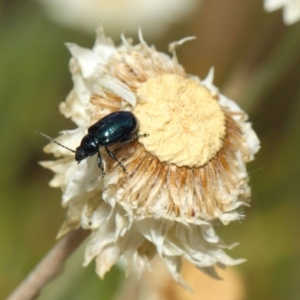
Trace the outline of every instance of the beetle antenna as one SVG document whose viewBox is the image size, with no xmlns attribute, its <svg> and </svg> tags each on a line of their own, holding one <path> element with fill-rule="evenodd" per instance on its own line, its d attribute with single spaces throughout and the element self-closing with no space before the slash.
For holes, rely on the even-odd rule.
<svg viewBox="0 0 300 300">
<path fill-rule="evenodd" d="M 36 133 L 40 134 L 40 135 L 49 140 L 52 142 L 53 142 L 70 151 L 74 153 L 76 153 L 75 151 L 59 143 L 49 136 L 39 131 L 36 131 Z"/>
</svg>

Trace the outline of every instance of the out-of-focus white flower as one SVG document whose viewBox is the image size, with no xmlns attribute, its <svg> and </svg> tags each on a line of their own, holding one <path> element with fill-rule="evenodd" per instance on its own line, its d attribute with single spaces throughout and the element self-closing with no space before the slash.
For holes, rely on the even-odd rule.
<svg viewBox="0 0 300 300">
<path fill-rule="evenodd" d="M 45 6 L 46 10 L 54 20 L 64 25 L 90 31 L 94 31 L 97 27 L 103 23 L 110 33 L 118 33 L 123 29 L 128 33 L 134 33 L 138 27 L 142 27 L 144 33 L 148 35 L 160 35 L 171 25 L 179 21 L 191 13 L 196 6 L 200 4 L 200 0 L 110 0 L 38 0 Z"/>
<path fill-rule="evenodd" d="M 280 8 L 283 8 L 283 17 L 285 24 L 290 25 L 300 20 L 300 0 L 264 0 L 264 7 L 266 11 L 271 12 Z"/>
<path fill-rule="evenodd" d="M 118 145 L 110 148 L 126 167 L 127 173 L 103 150 L 102 154 L 106 170 L 105 179 L 97 165 L 95 156 L 88 158 L 77 164 L 72 153 L 54 143 L 49 144 L 45 150 L 60 158 L 56 161 L 42 162 L 43 166 L 56 172 L 50 186 L 62 188 L 63 194 L 62 205 L 68 209 L 66 220 L 60 231 L 60 236 L 73 229 L 80 227 L 92 230 L 92 235 L 86 248 L 85 265 L 95 258 L 97 272 L 101 278 L 122 256 L 127 262 L 128 270 L 142 271 L 154 255 L 158 254 L 165 262 L 174 279 L 187 288 L 180 275 L 181 261 L 183 257 L 211 276 L 217 276 L 213 267 L 240 264 L 244 259 L 232 259 L 222 250 L 228 248 L 214 231 L 213 222 L 220 220 L 224 225 L 243 218 L 242 207 L 247 206 L 250 194 L 245 163 L 252 160 L 259 147 L 259 140 L 247 120 L 247 116 L 236 103 L 221 94 L 213 84 L 213 71 L 203 80 L 185 73 L 183 67 L 178 64 L 174 48 L 187 39 L 171 44 L 172 58 L 147 45 L 140 34 L 140 43 L 134 46 L 122 35 L 122 45 L 116 47 L 104 34 L 99 28 L 94 48 L 90 50 L 73 44 L 67 44 L 72 56 L 70 67 L 75 86 L 65 101 L 60 106 L 61 112 L 79 127 L 69 131 L 63 131 L 57 140 L 71 149 L 77 147 L 90 126 L 103 117 L 115 111 L 124 110 L 133 111 L 140 124 L 140 132 L 150 134 L 135 141 Z"/>
</svg>

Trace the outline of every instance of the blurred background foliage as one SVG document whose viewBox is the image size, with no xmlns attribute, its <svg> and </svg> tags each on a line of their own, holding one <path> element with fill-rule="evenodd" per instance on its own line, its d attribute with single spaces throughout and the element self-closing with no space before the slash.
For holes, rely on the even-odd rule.
<svg viewBox="0 0 300 300">
<path fill-rule="evenodd" d="M 300 217 L 299 180 L 300 174 L 300 23 L 287 27 L 283 24 L 280 11 L 270 14 L 263 11 L 262 0 L 221 1 L 213 0 L 203 0 L 186 19 L 176 21 L 160 36 L 144 36 L 145 40 L 162 51 L 167 51 L 168 43 L 186 36 L 197 36 L 197 40 L 189 42 L 178 50 L 179 60 L 188 72 L 204 78 L 211 66 L 215 66 L 215 83 L 223 93 L 237 101 L 248 113 L 255 129 L 261 139 L 262 147 L 255 160 L 249 167 L 253 194 L 251 208 L 246 209 L 246 220 L 241 224 L 231 224 L 227 227 L 221 226 L 216 229 L 228 244 L 239 240 L 240 246 L 230 252 L 231 256 L 247 258 L 247 262 L 236 268 L 245 285 L 245 299 L 300 299 L 300 243 L 299 239 Z M 68 68 L 69 54 L 63 43 L 73 42 L 86 47 L 93 46 L 94 34 L 76 29 L 62 27 L 49 19 L 40 4 L 33 1 L 10 0 L 0 2 L 0 150 L 0 299 L 5 298 L 39 261 L 55 243 L 55 236 L 64 218 L 64 212 L 60 205 L 60 191 L 47 187 L 52 174 L 38 165 L 39 161 L 53 158 L 43 154 L 42 148 L 47 142 L 35 134 L 36 129 L 55 137 L 60 130 L 74 128 L 73 124 L 59 114 L 58 105 L 73 87 Z M 123 272 L 115 267 L 102 281 L 95 275 L 93 262 L 88 268 L 82 268 L 83 250 L 83 245 L 70 258 L 62 274 L 46 287 L 38 299 L 114 299 L 119 287 L 126 282 Z M 120 42 L 116 35 L 115 42 Z"/>
</svg>

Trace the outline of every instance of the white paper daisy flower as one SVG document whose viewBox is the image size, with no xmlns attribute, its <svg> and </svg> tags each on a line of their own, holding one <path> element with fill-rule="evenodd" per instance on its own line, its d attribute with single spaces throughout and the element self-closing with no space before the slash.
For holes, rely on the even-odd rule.
<svg viewBox="0 0 300 300">
<path fill-rule="evenodd" d="M 78 128 L 64 132 L 55 140 L 75 150 L 90 125 L 114 111 L 131 111 L 139 121 L 139 133 L 150 135 L 127 143 L 121 143 L 109 148 L 126 167 L 127 173 L 106 152 L 101 150 L 106 172 L 104 179 L 97 163 L 97 156 L 91 156 L 77 164 L 74 158 L 74 154 L 54 143 L 50 144 L 44 149 L 59 159 L 41 164 L 56 173 L 50 185 L 62 188 L 62 205 L 67 208 L 67 216 L 59 235 L 79 227 L 93 231 L 86 248 L 84 265 L 95 259 L 97 272 L 101 278 L 122 257 L 127 262 L 128 270 L 143 271 L 154 256 L 159 255 L 165 262 L 173 278 L 183 286 L 188 287 L 181 278 L 180 271 L 183 257 L 205 272 L 217 277 L 213 267 L 240 264 L 244 259 L 232 259 L 224 251 L 227 247 L 214 231 L 213 223 L 218 220 L 225 224 L 244 218 L 242 208 L 248 205 L 250 194 L 245 163 L 252 160 L 259 147 L 259 140 L 247 120 L 247 116 L 236 103 L 221 94 L 213 84 L 213 71 L 203 80 L 187 74 L 177 60 L 174 48 L 187 39 L 171 44 L 172 58 L 145 44 L 140 32 L 140 42 L 134 46 L 122 35 L 122 45 L 117 47 L 104 35 L 103 30 L 98 29 L 95 46 L 91 50 L 72 44 L 67 45 L 73 57 L 69 63 L 75 86 L 65 101 L 60 106 L 61 112 L 67 117 L 72 119 Z"/>
<path fill-rule="evenodd" d="M 300 0 L 264 0 L 264 7 L 266 11 L 271 12 L 281 8 L 283 9 L 283 17 L 285 24 L 290 25 L 295 23 L 300 20 Z"/>
<path fill-rule="evenodd" d="M 45 8 L 48 14 L 56 21 L 66 26 L 82 29 L 92 32 L 103 23 L 110 33 L 119 35 L 120 31 L 124 30 L 129 33 L 135 33 L 137 27 L 142 27 L 145 34 L 155 36 L 163 34 L 168 27 L 173 24 L 178 22 L 186 17 L 200 4 L 201 0 L 118 0 L 120 1 L 104 0 L 39 0 L 39 1 Z"/>
</svg>

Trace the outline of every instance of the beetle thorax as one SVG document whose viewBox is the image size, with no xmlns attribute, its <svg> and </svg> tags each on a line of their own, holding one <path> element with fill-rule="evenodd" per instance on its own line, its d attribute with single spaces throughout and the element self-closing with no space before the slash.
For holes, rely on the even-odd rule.
<svg viewBox="0 0 300 300">
<path fill-rule="evenodd" d="M 94 136 L 90 134 L 86 134 L 88 135 L 84 136 L 79 147 L 76 148 L 75 155 L 75 160 L 79 162 L 84 159 L 95 154 L 99 151 L 99 143 L 98 139 Z"/>
</svg>

